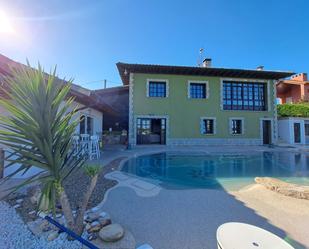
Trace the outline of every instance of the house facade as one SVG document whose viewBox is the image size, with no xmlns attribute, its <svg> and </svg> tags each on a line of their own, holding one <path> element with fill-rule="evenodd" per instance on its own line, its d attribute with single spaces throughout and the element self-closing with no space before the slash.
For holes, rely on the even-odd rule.
<svg viewBox="0 0 309 249">
<path fill-rule="evenodd" d="M 215 144 L 232 144 L 255 145 L 275 143 L 277 139 L 276 92 L 276 80 L 293 75 L 289 72 L 279 72 L 252 70 L 229 69 L 205 67 L 187 67 L 117 63 L 117 66 L 124 85 L 129 85 L 129 144 L 133 146 L 143 144 L 190 145 Z"/>
<path fill-rule="evenodd" d="M 288 104 L 297 103 L 303 101 L 309 101 L 309 83 L 307 75 L 307 73 L 299 73 L 299 74 L 292 75 L 290 79 L 283 79 L 277 82 L 276 86 L 277 92 L 277 99 L 279 104 L 283 104 L 287 103 Z"/>
</svg>

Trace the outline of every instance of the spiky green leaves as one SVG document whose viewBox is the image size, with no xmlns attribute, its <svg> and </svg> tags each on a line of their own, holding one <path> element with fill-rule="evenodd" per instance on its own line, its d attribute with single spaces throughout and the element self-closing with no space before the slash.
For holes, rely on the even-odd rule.
<svg viewBox="0 0 309 249">
<path fill-rule="evenodd" d="M 9 99 L 1 99 L 0 104 L 11 114 L 7 116 L 0 115 L 0 143 L 8 147 L 13 154 L 7 160 L 11 163 L 7 166 L 20 165 L 9 177 L 13 177 L 17 174 L 27 172 L 31 167 L 35 166 L 42 171 L 28 179 L 24 184 L 28 184 L 34 181 L 40 181 L 43 185 L 43 192 L 44 202 L 50 208 L 55 205 L 56 199 L 56 195 L 61 189 L 61 184 L 63 180 L 77 168 L 83 165 L 85 159 L 81 158 L 76 158 L 70 153 L 71 145 L 71 138 L 75 131 L 79 121 L 74 119 L 78 107 L 73 106 L 73 98 L 68 97 L 71 81 L 67 82 L 61 80 L 56 77 L 56 67 L 51 74 L 46 74 L 39 64 L 37 70 L 30 67 L 29 62 L 27 67 L 12 69 L 13 73 L 13 77 L 9 77 L 4 81 L 7 87 L 5 91 Z"/>
</svg>

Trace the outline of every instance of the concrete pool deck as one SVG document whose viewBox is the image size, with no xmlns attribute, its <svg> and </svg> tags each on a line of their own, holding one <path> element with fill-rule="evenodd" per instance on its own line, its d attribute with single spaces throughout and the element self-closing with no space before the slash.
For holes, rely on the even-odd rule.
<svg viewBox="0 0 309 249">
<path fill-rule="evenodd" d="M 117 180 L 119 184 L 109 191 L 100 207 L 109 213 L 115 221 L 121 224 L 132 232 L 138 244 L 148 243 L 156 249 L 191 248 L 197 249 L 201 248 L 216 248 L 216 228 L 223 223 L 233 221 L 244 222 L 259 226 L 289 240 L 288 236 L 299 242 L 299 248 L 309 248 L 309 242 L 306 235 L 307 229 L 304 229 L 308 223 L 308 213 L 302 209 L 307 205 L 302 204 L 300 214 L 292 211 L 284 212 L 284 207 L 294 208 L 290 205 L 295 199 L 290 200 L 268 199 L 264 202 L 262 197 L 258 200 L 249 198 L 257 197 L 261 193 L 268 195 L 270 191 L 259 189 L 258 194 L 254 194 L 254 190 L 250 192 L 242 192 L 238 195 L 234 192 L 229 193 L 223 190 L 195 189 L 183 189 L 179 190 L 159 188 L 154 191 L 152 187 L 143 187 L 142 182 L 135 187 L 132 183 L 136 181 L 143 182 L 140 178 L 124 176 L 117 171 L 106 177 Z M 139 146 L 130 150 L 119 148 L 117 150 L 110 148 L 103 152 L 103 161 L 108 162 L 119 156 L 131 157 L 167 151 L 187 151 L 208 153 L 245 153 L 267 151 L 277 151 L 302 152 L 296 148 L 291 148 L 256 146 L 179 146 L 175 147 L 157 146 Z M 271 207 L 267 206 L 267 202 L 273 203 Z M 294 224 L 289 226 L 293 220 Z M 279 195 L 271 192 L 270 196 L 274 194 Z"/>
<path fill-rule="evenodd" d="M 193 189 L 181 190 L 169 190 L 163 189 L 156 195 L 147 197 L 139 196 L 132 188 L 121 186 L 110 190 L 107 197 L 100 207 L 111 215 L 112 219 L 121 224 L 133 234 L 138 244 L 148 243 L 156 249 L 180 249 L 178 248 L 211 249 L 216 248 L 216 230 L 222 223 L 234 221 L 248 223 L 258 226 L 274 233 L 283 238 L 287 238 L 287 233 L 283 230 L 273 225 L 265 218 L 255 212 L 255 210 L 248 207 L 228 193 L 221 190 Z"/>
</svg>

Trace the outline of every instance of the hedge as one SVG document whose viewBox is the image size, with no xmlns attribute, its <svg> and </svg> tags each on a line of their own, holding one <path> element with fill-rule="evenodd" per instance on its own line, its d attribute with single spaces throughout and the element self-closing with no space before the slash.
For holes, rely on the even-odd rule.
<svg viewBox="0 0 309 249">
<path fill-rule="evenodd" d="M 309 117 L 309 104 L 307 103 L 300 103 L 298 104 L 282 104 L 277 106 L 278 114 L 278 116 L 283 117 Z"/>
</svg>

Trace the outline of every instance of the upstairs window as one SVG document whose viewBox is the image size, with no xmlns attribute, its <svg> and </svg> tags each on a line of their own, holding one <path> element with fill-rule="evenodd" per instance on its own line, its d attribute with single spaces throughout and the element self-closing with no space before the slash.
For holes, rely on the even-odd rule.
<svg viewBox="0 0 309 249">
<path fill-rule="evenodd" d="M 190 83 L 190 98 L 197 99 L 205 99 L 206 97 L 206 84 L 202 83 Z"/>
<path fill-rule="evenodd" d="M 208 82 L 206 81 L 190 81 L 189 79 L 188 84 L 188 98 L 193 99 L 207 99 L 208 97 Z"/>
<path fill-rule="evenodd" d="M 230 120 L 231 124 L 230 125 L 231 131 L 230 133 L 234 135 L 238 135 L 243 134 L 243 120 L 241 119 L 232 119 Z"/>
<path fill-rule="evenodd" d="M 151 97 L 166 97 L 166 82 L 156 81 L 149 81 L 148 84 L 148 96 Z"/>
<path fill-rule="evenodd" d="M 204 118 L 202 121 L 202 134 L 206 134 L 210 135 L 215 134 L 215 119 L 213 118 Z"/>
<path fill-rule="evenodd" d="M 268 86 L 264 83 L 257 83 L 253 82 L 251 83 L 245 82 L 223 81 L 223 110 L 241 110 L 262 111 L 266 111 L 266 97 L 267 99 L 266 86 Z"/>
</svg>

